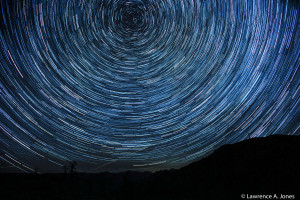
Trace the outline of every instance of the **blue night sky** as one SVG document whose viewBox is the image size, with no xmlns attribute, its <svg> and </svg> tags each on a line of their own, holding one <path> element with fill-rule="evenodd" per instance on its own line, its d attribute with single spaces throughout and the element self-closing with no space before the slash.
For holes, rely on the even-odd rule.
<svg viewBox="0 0 300 200">
<path fill-rule="evenodd" d="M 300 2 L 289 0 L 255 0 L 251 1 L 227 0 L 86 0 L 0 0 L 0 172 L 16 171 L 21 172 L 32 172 L 37 166 L 40 172 L 62 172 L 62 166 L 73 160 L 78 161 L 78 171 L 90 172 L 136 170 L 155 170 L 181 167 L 199 159 L 223 145 L 255 137 L 263 137 L 274 134 L 300 135 L 300 8 Z"/>
</svg>

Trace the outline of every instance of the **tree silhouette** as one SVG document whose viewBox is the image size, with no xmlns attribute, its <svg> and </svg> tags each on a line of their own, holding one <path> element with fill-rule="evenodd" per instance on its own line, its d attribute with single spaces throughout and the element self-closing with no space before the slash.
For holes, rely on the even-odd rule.
<svg viewBox="0 0 300 200">
<path fill-rule="evenodd" d="M 70 167 L 70 172 L 71 174 L 76 173 L 76 169 L 77 163 L 76 161 L 72 161 L 70 164 L 69 169 Z"/>
<path fill-rule="evenodd" d="M 63 168 L 65 175 L 68 171 L 68 166 L 64 165 Z"/>
</svg>

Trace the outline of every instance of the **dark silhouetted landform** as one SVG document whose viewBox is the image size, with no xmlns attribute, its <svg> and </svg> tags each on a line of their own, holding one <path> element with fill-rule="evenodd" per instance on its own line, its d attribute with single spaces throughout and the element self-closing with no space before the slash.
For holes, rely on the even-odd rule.
<svg viewBox="0 0 300 200">
<path fill-rule="evenodd" d="M 291 195 L 284 198 L 287 199 L 300 199 L 300 136 L 287 136 L 277 135 L 264 138 L 256 138 L 229 145 L 224 145 L 208 157 L 177 170 L 167 170 L 154 173 L 148 172 L 136 172 L 85 174 L 81 173 L 73 174 L 0 174 L 1 185 L 1 199 L 38 199 L 42 200 L 47 199 L 91 199 L 95 200 L 116 199 L 135 199 L 139 200 L 176 199 L 186 200 L 193 199 L 201 199 L 205 200 L 212 199 L 220 200 L 225 199 L 240 199 L 243 194 L 250 198 L 250 195 L 272 195 L 276 194 L 280 200 L 281 195 Z"/>
</svg>

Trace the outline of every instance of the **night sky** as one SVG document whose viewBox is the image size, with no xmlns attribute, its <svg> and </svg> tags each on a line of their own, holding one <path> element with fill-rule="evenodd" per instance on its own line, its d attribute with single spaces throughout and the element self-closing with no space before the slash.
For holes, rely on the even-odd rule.
<svg viewBox="0 0 300 200">
<path fill-rule="evenodd" d="M 274 134 L 300 135 L 300 2 L 289 0 L 256 0 L 250 1 L 234 0 L 60 0 L 0 0 L 0 160 L 0 172 L 33 172 L 37 166 L 40 172 L 62 172 L 62 166 L 74 160 L 78 162 L 78 170 L 86 172 L 137 170 L 156 170 L 182 167 L 207 155 L 222 145 L 256 137 L 263 137 Z"/>
</svg>

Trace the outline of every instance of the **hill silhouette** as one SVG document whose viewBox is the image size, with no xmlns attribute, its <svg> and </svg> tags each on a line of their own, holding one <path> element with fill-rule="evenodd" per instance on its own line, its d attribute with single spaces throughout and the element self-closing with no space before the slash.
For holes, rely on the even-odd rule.
<svg viewBox="0 0 300 200">
<path fill-rule="evenodd" d="M 96 199 L 94 200 L 115 199 L 137 199 L 142 200 L 153 199 L 187 199 L 202 199 L 206 200 L 211 199 L 244 199 L 248 199 L 254 196 L 250 195 L 270 195 L 276 199 L 274 195 L 280 199 L 300 199 L 300 136 L 290 136 L 276 135 L 263 138 L 256 138 L 229 145 L 224 145 L 209 156 L 199 161 L 188 165 L 178 170 L 165 170 L 154 173 L 148 172 L 124 172 L 120 173 L 78 174 L 0 174 L 0 179 L 2 183 L 0 190 L 3 199 Z"/>
</svg>

